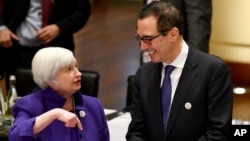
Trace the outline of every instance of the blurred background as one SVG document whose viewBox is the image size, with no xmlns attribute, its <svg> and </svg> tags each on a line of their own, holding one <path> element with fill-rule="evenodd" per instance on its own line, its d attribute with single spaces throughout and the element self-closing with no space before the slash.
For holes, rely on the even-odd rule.
<svg viewBox="0 0 250 141">
<path fill-rule="evenodd" d="M 105 108 L 112 108 L 120 110 L 125 107 L 126 92 L 127 84 L 127 77 L 135 73 L 140 64 L 139 58 L 140 56 L 140 51 L 137 40 L 133 37 L 136 31 L 136 19 L 137 13 L 142 6 L 142 0 L 92 0 L 92 13 L 90 18 L 88 22 L 84 28 L 75 35 L 76 48 L 75 53 L 78 63 L 79 69 L 99 71 L 100 75 L 98 96 L 101 100 Z"/>
</svg>

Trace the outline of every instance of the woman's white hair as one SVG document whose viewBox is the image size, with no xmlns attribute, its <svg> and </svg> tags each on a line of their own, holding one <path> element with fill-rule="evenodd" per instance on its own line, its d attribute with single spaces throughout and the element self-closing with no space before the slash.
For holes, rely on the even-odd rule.
<svg viewBox="0 0 250 141">
<path fill-rule="evenodd" d="M 47 48 L 43 48 L 38 51 L 33 58 L 32 63 L 32 70 L 33 78 L 35 82 L 40 88 L 44 89 L 48 87 L 48 83 L 46 82 L 51 82 L 56 80 L 56 76 L 59 70 L 64 67 L 68 67 L 72 62 L 75 58 L 72 52 L 72 51 L 69 50 L 61 47 L 45 47 Z"/>
</svg>

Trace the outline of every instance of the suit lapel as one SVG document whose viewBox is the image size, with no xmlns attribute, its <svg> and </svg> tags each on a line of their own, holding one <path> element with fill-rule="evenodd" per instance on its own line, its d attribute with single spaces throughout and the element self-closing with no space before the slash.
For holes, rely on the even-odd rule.
<svg viewBox="0 0 250 141">
<path fill-rule="evenodd" d="M 184 101 L 186 96 L 191 92 L 190 87 L 190 86 L 196 75 L 195 67 L 197 66 L 196 60 L 194 59 L 195 57 L 195 51 L 191 48 L 189 48 L 189 51 L 187 59 L 182 72 L 177 88 L 175 94 L 172 104 L 168 122 L 167 129 L 166 137 L 169 135 L 174 126 L 180 112 L 184 106 L 185 105 Z"/>
<path fill-rule="evenodd" d="M 147 93 L 148 98 L 147 100 L 150 105 L 149 105 L 151 110 L 150 112 L 153 116 L 154 114 L 154 122 L 155 126 L 159 132 L 158 137 L 160 140 L 164 139 L 164 131 L 162 123 L 161 108 L 161 102 L 160 87 L 161 77 L 162 63 L 156 63 L 158 64 L 153 64 L 155 65 L 153 71 L 148 75 L 150 78 L 150 85 L 148 85 L 148 95 Z"/>
</svg>

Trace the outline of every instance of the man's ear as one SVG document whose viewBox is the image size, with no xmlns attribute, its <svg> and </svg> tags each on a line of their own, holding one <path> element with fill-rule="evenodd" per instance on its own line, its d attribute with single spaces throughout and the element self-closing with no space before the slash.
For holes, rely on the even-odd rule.
<svg viewBox="0 0 250 141">
<path fill-rule="evenodd" d="M 170 36 L 172 40 L 177 40 L 178 36 L 179 36 L 179 32 L 178 28 L 175 27 L 173 28 L 169 31 Z"/>
</svg>

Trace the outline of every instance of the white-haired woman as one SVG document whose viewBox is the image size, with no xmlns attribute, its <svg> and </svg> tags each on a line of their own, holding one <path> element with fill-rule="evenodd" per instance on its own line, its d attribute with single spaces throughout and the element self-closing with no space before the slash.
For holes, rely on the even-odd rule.
<svg viewBox="0 0 250 141">
<path fill-rule="evenodd" d="M 109 141 L 109 131 L 101 102 L 96 98 L 83 95 L 79 92 L 81 85 L 81 74 L 77 67 L 77 62 L 72 52 L 64 48 L 58 47 L 48 47 L 40 50 L 36 53 L 32 61 L 32 71 L 34 80 L 41 89 L 22 98 L 17 101 L 13 109 L 13 115 L 15 120 L 9 131 L 8 136 L 10 141 L 88 141 Z"/>
</svg>

